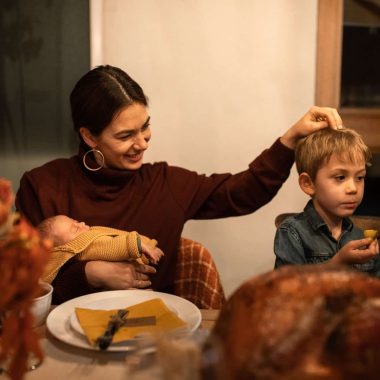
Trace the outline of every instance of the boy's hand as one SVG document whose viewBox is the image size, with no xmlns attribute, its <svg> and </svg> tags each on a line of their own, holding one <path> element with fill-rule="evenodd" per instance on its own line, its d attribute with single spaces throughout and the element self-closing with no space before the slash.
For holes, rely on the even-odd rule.
<svg viewBox="0 0 380 380">
<path fill-rule="evenodd" d="M 158 262 L 164 254 L 162 250 L 160 248 L 156 247 L 152 247 L 142 242 L 141 243 L 142 253 L 143 253 L 149 257 L 151 262 L 155 264 L 159 263 Z"/>
<path fill-rule="evenodd" d="M 335 263 L 350 264 L 361 264 L 366 262 L 375 257 L 379 252 L 379 248 L 378 239 L 365 238 L 364 239 L 356 240 L 351 241 L 341 248 L 337 253 L 329 262 Z"/>
</svg>

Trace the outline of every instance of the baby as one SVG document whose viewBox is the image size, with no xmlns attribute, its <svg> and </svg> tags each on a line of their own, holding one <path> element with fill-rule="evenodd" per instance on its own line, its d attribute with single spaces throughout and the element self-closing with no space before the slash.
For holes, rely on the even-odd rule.
<svg viewBox="0 0 380 380">
<path fill-rule="evenodd" d="M 79 222 L 64 215 L 59 215 L 45 219 L 37 227 L 42 238 L 49 239 L 53 244 L 53 248 L 52 255 L 45 269 L 43 280 L 50 283 L 53 281 L 61 267 L 70 259 L 75 256 L 78 260 L 92 260 L 117 261 L 136 260 L 141 263 L 146 264 L 150 262 L 156 265 L 164 254 L 161 249 L 157 247 L 157 241 L 138 234 L 136 231 L 128 232 L 112 228 L 98 226 L 90 227 L 83 222 Z"/>
</svg>

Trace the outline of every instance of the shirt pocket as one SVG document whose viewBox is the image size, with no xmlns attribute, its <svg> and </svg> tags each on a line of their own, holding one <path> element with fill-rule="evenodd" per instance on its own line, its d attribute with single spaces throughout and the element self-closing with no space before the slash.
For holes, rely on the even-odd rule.
<svg viewBox="0 0 380 380">
<path fill-rule="evenodd" d="M 309 253 L 306 258 L 307 263 L 310 264 L 317 264 L 325 262 L 329 260 L 330 260 L 333 255 L 332 254 L 325 251 L 316 251 Z"/>
<path fill-rule="evenodd" d="M 354 264 L 353 266 L 358 270 L 364 272 L 370 272 L 374 271 L 375 267 L 376 261 L 377 260 L 373 259 L 365 263 L 361 264 Z"/>
</svg>

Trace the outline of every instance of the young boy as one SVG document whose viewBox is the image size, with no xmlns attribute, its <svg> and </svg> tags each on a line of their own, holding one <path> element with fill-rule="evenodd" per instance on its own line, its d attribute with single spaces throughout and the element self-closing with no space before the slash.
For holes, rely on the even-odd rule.
<svg viewBox="0 0 380 380">
<path fill-rule="evenodd" d="M 53 243 L 53 247 L 52 255 L 45 269 L 43 280 L 51 283 L 56 276 L 60 268 L 71 258 L 75 256 L 80 260 L 94 260 L 117 261 L 136 260 L 141 263 L 146 264 L 150 262 L 157 264 L 164 253 L 157 246 L 157 241 L 138 234 L 136 231 L 128 232 L 112 228 L 96 226 L 97 227 L 90 227 L 83 222 L 79 222 L 64 215 L 58 215 L 46 219 L 37 226 L 42 238 L 48 239 Z"/>
<path fill-rule="evenodd" d="M 359 270 L 375 275 L 380 273 L 379 247 L 377 239 L 363 238 L 363 231 L 353 225 L 349 218 L 362 201 L 366 171 L 366 166 L 372 157 L 370 151 L 361 138 L 355 131 L 348 129 L 336 130 L 329 128 L 316 132 L 301 140 L 297 145 L 295 153 L 296 164 L 299 175 L 299 185 L 304 192 L 311 197 L 303 212 L 286 219 L 277 230 L 274 245 L 274 249 L 276 257 L 275 268 L 289 264 L 310 264 L 326 262 L 337 263 L 352 265 Z"/>
</svg>

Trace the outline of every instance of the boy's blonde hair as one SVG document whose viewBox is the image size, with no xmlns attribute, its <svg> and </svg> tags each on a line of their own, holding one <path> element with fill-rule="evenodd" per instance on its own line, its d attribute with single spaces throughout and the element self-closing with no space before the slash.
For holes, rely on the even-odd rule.
<svg viewBox="0 0 380 380">
<path fill-rule="evenodd" d="M 305 172 L 309 175 L 312 180 L 315 180 L 318 171 L 331 157 L 334 154 L 343 159 L 354 163 L 363 162 L 368 166 L 372 157 L 370 149 L 364 142 L 360 135 L 354 130 L 346 128 L 340 129 L 325 128 L 309 135 L 298 142 L 295 151 L 295 160 L 298 174 Z"/>
</svg>

